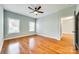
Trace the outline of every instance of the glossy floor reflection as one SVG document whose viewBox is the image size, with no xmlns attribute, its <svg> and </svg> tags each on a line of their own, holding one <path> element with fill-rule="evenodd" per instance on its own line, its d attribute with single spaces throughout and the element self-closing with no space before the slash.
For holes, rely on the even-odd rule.
<svg viewBox="0 0 79 59">
<path fill-rule="evenodd" d="M 34 48 L 35 44 L 36 43 L 34 38 L 30 38 L 29 41 L 29 45 L 28 43 L 29 47 L 29 52 L 31 55 L 32 51 L 30 51 Z"/>
<path fill-rule="evenodd" d="M 60 41 L 59 41 L 55 39 L 45 37 L 37 35 L 33 36 L 28 36 L 27 38 L 27 36 L 19 38 L 7 40 L 5 40 L 3 45 L 2 52 L 4 54 L 19 54 L 17 53 L 22 54 L 75 54 L 76 53 L 74 47 L 73 43 L 72 40 L 73 42 L 73 37 L 70 35 L 64 35 L 61 39 Z"/>
<path fill-rule="evenodd" d="M 7 51 L 8 49 L 7 53 L 10 54 L 19 54 L 20 50 L 20 46 L 19 42 L 17 42 L 9 45 Z"/>
</svg>

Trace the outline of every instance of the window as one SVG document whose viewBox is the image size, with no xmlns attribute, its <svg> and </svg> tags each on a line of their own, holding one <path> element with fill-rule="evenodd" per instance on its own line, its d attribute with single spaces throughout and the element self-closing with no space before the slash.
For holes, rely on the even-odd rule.
<svg viewBox="0 0 79 59">
<path fill-rule="evenodd" d="M 29 22 L 29 31 L 35 31 L 35 23 L 33 22 Z"/>
<path fill-rule="evenodd" d="M 8 18 L 8 34 L 11 33 L 17 33 L 21 31 L 19 29 L 20 21 L 16 19 Z"/>
</svg>

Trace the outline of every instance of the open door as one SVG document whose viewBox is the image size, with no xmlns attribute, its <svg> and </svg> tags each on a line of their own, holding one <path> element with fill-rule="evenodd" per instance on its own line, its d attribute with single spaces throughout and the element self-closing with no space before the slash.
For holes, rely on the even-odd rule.
<svg viewBox="0 0 79 59">
<path fill-rule="evenodd" d="M 75 43 L 76 51 L 79 51 L 79 11 L 76 15 L 75 13 Z"/>
</svg>

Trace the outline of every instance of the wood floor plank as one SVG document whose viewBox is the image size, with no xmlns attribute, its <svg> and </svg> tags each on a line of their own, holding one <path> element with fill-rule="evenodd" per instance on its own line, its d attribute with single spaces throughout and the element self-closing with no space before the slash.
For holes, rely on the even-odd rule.
<svg viewBox="0 0 79 59">
<path fill-rule="evenodd" d="M 9 46 L 11 46 L 12 44 L 13 48 L 12 46 L 13 50 L 9 51 L 11 52 L 12 51 L 16 53 L 16 50 L 14 49 L 18 48 L 19 50 L 19 54 L 75 54 L 76 53 L 74 48 L 73 41 L 72 43 L 73 38 L 72 37 L 68 35 L 64 35 L 61 39 L 60 41 L 59 41 L 55 39 L 50 38 L 37 35 L 33 35 L 35 36 L 31 36 L 27 37 L 27 36 L 19 38 L 9 40 L 5 40 L 3 45 L 2 52 L 4 54 L 8 54 L 6 52 L 10 53 L 8 52 L 9 50 Z M 32 39 L 34 40 L 33 44 L 34 42 L 34 45 L 30 50 L 29 46 L 29 42 L 31 38 Z M 15 44 L 18 42 L 20 44 Z"/>
</svg>

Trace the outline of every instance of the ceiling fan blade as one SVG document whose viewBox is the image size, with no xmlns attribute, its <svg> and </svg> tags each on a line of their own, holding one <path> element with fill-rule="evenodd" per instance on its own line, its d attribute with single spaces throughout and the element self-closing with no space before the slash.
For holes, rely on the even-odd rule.
<svg viewBox="0 0 79 59">
<path fill-rule="evenodd" d="M 29 9 L 34 10 L 33 8 L 29 7 L 28 6 Z"/>
<path fill-rule="evenodd" d="M 42 7 L 40 5 L 37 10 L 38 10 Z"/>
<path fill-rule="evenodd" d="M 40 13 L 44 13 L 45 12 L 39 11 L 36 12 Z"/>
</svg>

